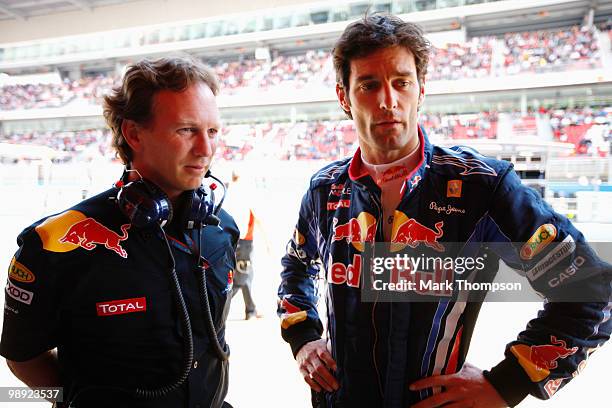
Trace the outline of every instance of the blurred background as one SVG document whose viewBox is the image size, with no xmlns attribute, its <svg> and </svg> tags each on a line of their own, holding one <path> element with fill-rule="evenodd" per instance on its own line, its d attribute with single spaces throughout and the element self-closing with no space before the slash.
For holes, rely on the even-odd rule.
<svg viewBox="0 0 612 408">
<path fill-rule="evenodd" d="M 612 165 L 612 0 L 406 0 L 313 2 L 297 0 L 203 1 L 163 0 L 0 0 L 0 190 L 3 198 L 0 208 L 0 257 L 7 265 L 16 247 L 15 236 L 35 220 L 68 207 L 108 187 L 121 176 L 122 167 L 110 147 L 110 134 L 101 115 L 101 99 L 120 79 L 126 65 L 141 58 L 188 52 L 216 69 L 223 85 L 219 100 L 224 126 L 213 169 L 216 175 L 229 182 L 233 170 L 253 187 L 250 202 L 266 233 L 255 236 L 253 297 L 264 318 L 245 321 L 240 293 L 235 299 L 228 323 L 228 336 L 232 349 L 229 400 L 236 407 L 309 407 L 309 394 L 287 346 L 280 338 L 275 292 L 279 282 L 280 259 L 297 217 L 298 204 L 312 173 L 330 161 L 353 154 L 358 144 L 352 121 L 346 120 L 335 99 L 335 76 L 330 57 L 331 46 L 347 24 L 364 15 L 366 10 L 390 12 L 422 25 L 434 47 L 428 71 L 425 102 L 419 119 L 433 142 L 442 145 L 467 144 L 490 156 L 512 162 L 525 184 L 531 186 L 559 212 L 571 218 L 591 241 L 612 241 Z M 502 358 L 504 347 L 538 311 L 540 304 L 485 303 L 467 360 L 488 369 Z M 595 353 L 583 373 L 546 404 L 528 397 L 519 407 L 544 407 L 607 406 L 606 389 L 612 346 L 607 346 Z M 0 363 L 0 386 L 18 385 L 4 364 Z M 43 403 L 21 403 L 15 406 L 49 406 Z"/>
</svg>

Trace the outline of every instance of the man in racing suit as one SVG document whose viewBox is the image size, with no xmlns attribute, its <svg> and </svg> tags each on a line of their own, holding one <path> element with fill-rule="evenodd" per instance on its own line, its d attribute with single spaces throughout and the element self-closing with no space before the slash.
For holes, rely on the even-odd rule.
<svg viewBox="0 0 612 408">
<path fill-rule="evenodd" d="M 514 406 L 529 394 L 546 400 L 578 374 L 589 354 L 610 338 L 610 270 L 584 242 L 584 238 L 567 219 L 554 212 L 535 191 L 523 185 L 509 163 L 482 156 L 468 147 L 441 148 L 430 144 L 424 130 L 417 125 L 418 110 L 423 100 L 429 46 L 418 27 L 389 15 L 370 15 L 348 26 L 332 51 L 338 82 L 336 89 L 342 109 L 354 120 L 359 139 L 359 148 L 353 157 L 330 164 L 312 176 L 308 190 L 303 198 L 295 231 L 283 258 L 278 312 L 281 318 L 282 336 L 289 343 L 304 379 L 313 390 L 313 405 L 332 407 L 431 407 L 446 406 L 495 407 Z M 389 242 L 394 245 L 441 250 L 446 243 L 507 243 L 497 253 L 484 245 L 477 250 L 488 255 L 487 271 L 496 271 L 500 257 L 513 268 L 525 272 L 535 290 L 551 300 L 506 349 L 504 361 L 485 372 L 464 361 L 481 303 L 454 297 L 432 302 L 363 302 L 363 289 L 372 269 L 366 266 L 365 250 L 368 242 Z M 317 311 L 316 280 L 322 265 L 327 281 L 327 339 L 322 339 L 322 324 Z M 542 267 L 554 257 L 557 267 L 595 271 L 592 280 L 568 279 L 558 286 L 557 269 Z M 574 284 L 593 293 L 593 302 L 554 302 Z"/>
<path fill-rule="evenodd" d="M 130 168 L 113 188 L 86 200 L 61 213 L 40 220 L 24 230 L 18 237 L 19 248 L 9 267 L 0 354 L 5 357 L 12 372 L 29 387 L 63 387 L 63 399 L 76 407 L 221 407 L 228 388 L 228 366 L 225 341 L 225 326 L 235 260 L 234 251 L 239 233 L 233 219 L 222 210 L 216 213 L 215 225 L 201 227 L 214 204 L 201 184 L 214 154 L 219 123 L 219 114 L 215 99 L 219 86 L 213 72 L 197 62 L 186 58 L 163 58 L 156 60 L 143 60 L 129 67 L 120 86 L 105 98 L 105 117 L 114 134 L 113 144 L 122 160 Z"/>
</svg>

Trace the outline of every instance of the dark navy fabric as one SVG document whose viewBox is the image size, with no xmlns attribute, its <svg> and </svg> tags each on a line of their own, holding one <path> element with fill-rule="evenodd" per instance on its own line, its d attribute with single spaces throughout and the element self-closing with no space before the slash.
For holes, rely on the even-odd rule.
<svg viewBox="0 0 612 408">
<path fill-rule="evenodd" d="M 221 406 L 227 391 L 227 363 L 219 360 L 210 346 L 199 291 L 197 257 L 192 254 L 194 241 L 177 221 L 165 228 L 176 263 L 176 270 L 190 317 L 193 334 L 195 361 L 187 381 L 177 390 L 158 400 L 137 401 L 114 387 L 131 390 L 137 387 L 151 389 L 173 382 L 182 369 L 184 358 L 183 332 L 170 275 L 171 262 L 168 250 L 159 230 L 154 227 L 139 229 L 131 227 L 113 199 L 117 191 L 113 189 L 86 200 L 60 214 L 42 219 L 24 230 L 18 237 L 19 248 L 11 265 L 12 269 L 28 270 L 36 279 L 30 283 L 10 273 L 8 283 L 14 296 L 23 290 L 32 294 L 31 299 L 23 301 L 7 294 L 0 353 L 8 359 L 23 362 L 57 346 L 65 397 L 70 397 L 90 386 L 102 387 L 83 392 L 76 407 L 198 407 Z M 221 227 L 211 226 L 203 228 L 201 254 L 210 266 L 206 278 L 214 322 L 223 344 L 232 273 L 235 267 L 234 251 L 238 236 L 237 226 L 228 214 L 220 211 Z M 134 306 L 125 313 L 103 313 L 117 310 L 107 305 L 117 302 Z"/>
<path fill-rule="evenodd" d="M 327 334 L 338 369 L 336 373 L 341 388 L 337 391 L 313 398 L 320 406 L 339 407 L 405 407 L 432 395 L 432 390 L 411 393 L 406 387 L 419 378 L 458 371 L 464 362 L 481 303 L 460 301 L 456 298 L 435 302 L 399 303 L 365 302 L 360 299 L 364 276 L 372 272 L 361 264 L 361 251 L 350 236 L 339 234 L 336 230 L 361 217 L 360 227 L 350 227 L 364 238 L 383 242 L 380 189 L 366 172 L 360 171 L 360 150 L 353 157 L 335 162 L 323 168 L 312 177 L 309 188 L 302 200 L 295 232 L 283 257 L 278 312 L 281 317 L 283 338 L 290 344 L 295 355 L 305 342 L 321 338 L 323 330 L 317 307 L 317 281 L 322 271 L 326 279 Z M 420 128 L 422 163 L 406 178 L 404 194 L 397 208 L 406 219 L 413 219 L 436 237 L 438 243 L 451 242 L 473 243 L 474 255 L 487 253 L 487 270 L 496 272 L 500 258 L 520 273 L 527 272 L 562 242 L 585 243 L 584 237 L 566 218 L 556 213 L 531 189 L 522 184 L 510 163 L 486 157 L 467 147 L 445 148 L 431 145 Z M 529 393 L 545 400 L 578 373 L 589 353 L 605 342 L 610 336 L 610 266 L 599 260 L 587 245 L 581 245 L 558 265 L 569 266 L 579 255 L 587 268 L 600 274 L 600 278 L 589 280 L 589 289 L 605 302 L 581 303 L 554 303 L 560 287 L 571 287 L 572 278 L 553 290 L 545 276 L 529 283 L 549 301 L 536 318 L 507 346 L 504 361 L 484 374 L 507 402 L 513 406 Z M 553 356 L 549 375 L 533 380 L 518 362 L 517 355 L 534 345 L 562 345 L 572 353 L 562 358 Z M 542 252 L 527 260 L 520 257 L 523 246 L 543 226 L 554 225 L 556 238 Z M 498 249 L 480 246 L 481 242 L 513 242 Z M 442 207 L 454 207 L 460 211 L 436 211 Z"/>
</svg>

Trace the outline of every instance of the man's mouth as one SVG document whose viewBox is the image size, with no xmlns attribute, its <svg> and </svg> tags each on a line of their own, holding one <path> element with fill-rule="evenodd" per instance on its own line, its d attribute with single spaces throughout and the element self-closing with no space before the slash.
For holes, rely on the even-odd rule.
<svg viewBox="0 0 612 408">
<path fill-rule="evenodd" d="M 401 121 L 389 120 L 387 121 L 381 121 L 376 123 L 375 125 L 378 126 L 387 126 L 399 124 L 403 124 L 402 123 Z"/>
</svg>

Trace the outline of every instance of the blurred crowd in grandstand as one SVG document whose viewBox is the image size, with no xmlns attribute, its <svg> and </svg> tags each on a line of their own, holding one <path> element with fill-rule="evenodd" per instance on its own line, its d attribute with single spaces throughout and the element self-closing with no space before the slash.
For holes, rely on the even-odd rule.
<svg viewBox="0 0 612 408">
<path fill-rule="evenodd" d="M 513 135 L 537 136 L 537 120 L 547 126 L 555 141 L 574 143 L 576 155 L 594 155 L 601 156 L 609 154 L 603 143 L 612 139 L 612 107 L 593 109 L 589 107 L 566 109 L 556 108 L 540 109 L 536 112 L 529 111 L 526 115 L 517 112 L 499 113 L 495 111 L 488 111 L 471 114 L 438 114 L 423 112 L 420 116 L 420 121 L 430 138 L 447 139 L 496 138 L 499 116 L 507 116 L 513 125 Z M 340 121 L 286 122 L 273 123 L 269 122 L 250 125 L 231 125 L 224 127 L 217 150 L 218 159 L 230 161 L 251 158 L 271 158 L 285 160 L 334 160 L 351 155 L 357 147 L 357 136 L 351 120 Z M 58 161 L 86 161 L 104 157 L 108 160 L 116 160 L 110 146 L 110 131 L 105 129 L 91 129 L 77 131 L 16 133 L 2 136 L 1 142 L 44 145 L 64 153 Z M 595 126 L 600 127 L 599 132 L 590 132 Z"/>
<path fill-rule="evenodd" d="M 451 80 L 536 72 L 596 68 L 602 65 L 594 28 L 576 26 L 563 30 L 508 33 L 501 38 L 489 37 L 474 37 L 463 44 L 449 43 L 434 48 L 428 72 L 428 80 Z M 335 79 L 329 50 L 310 50 L 300 55 L 274 55 L 269 61 L 246 58 L 229 61 L 206 61 L 213 65 L 222 82 L 222 93 L 235 94 L 247 88 L 267 89 L 282 84 L 298 89 L 310 85 L 333 86 Z M 99 104 L 103 95 L 109 91 L 118 78 L 99 76 L 83 78 L 77 81 L 66 80 L 59 84 L 35 84 L 6 86 L 1 89 L 0 100 L 0 109 L 5 110 L 60 107 L 76 99 Z M 602 26 L 610 34 L 609 22 Z"/>
<path fill-rule="evenodd" d="M 594 30 L 585 26 L 581 28 L 572 26 L 569 30 L 552 31 L 542 31 L 518 33 L 509 33 L 504 36 L 503 52 L 504 56 L 503 66 L 507 74 L 515 74 L 521 72 L 544 72 L 562 69 L 574 69 L 578 68 L 589 69 L 600 67 L 602 62 L 599 56 L 599 47 L 594 35 Z"/>
<path fill-rule="evenodd" d="M 508 33 L 501 37 L 475 37 L 462 44 L 447 44 L 434 48 L 427 79 L 431 81 L 569 70 L 599 68 L 602 64 L 595 28 L 577 26 L 562 30 Z M 611 138 L 612 108 L 608 107 L 602 109 L 554 107 L 526 113 L 486 111 L 469 114 L 438 114 L 422 112 L 421 122 L 432 137 L 447 139 L 482 138 L 497 138 L 500 117 L 510 117 L 515 135 L 538 135 L 538 120 L 549 130 L 554 140 L 575 143 L 577 154 L 602 154 L 589 143 L 588 130 L 595 125 L 605 126 L 602 138 Z M 290 160 L 313 159 L 334 159 L 347 156 L 356 148 L 356 135 L 351 121 L 316 121 L 291 123 L 270 123 L 228 126 L 222 135 L 218 153 L 220 159 L 230 160 L 263 155 Z M 333 87 L 335 78 L 329 51 L 311 50 L 298 55 L 273 55 L 269 60 L 245 59 L 229 61 L 215 61 L 214 67 L 222 82 L 222 93 L 236 95 L 246 89 L 266 89 L 282 85 L 294 90 L 314 85 Z M 110 91 L 117 78 L 112 76 L 95 76 L 54 84 L 11 85 L 0 88 L 0 111 L 61 107 L 74 103 L 100 104 L 102 96 Z M 87 159 L 100 154 L 111 159 L 112 154 L 109 148 L 109 132 L 103 128 L 77 131 L 20 133 L 0 135 L 0 143 L 41 144 L 66 153 L 62 160 Z M 611 22 L 596 27 L 611 36 Z M 255 147 L 266 146 L 264 150 Z"/>
</svg>

